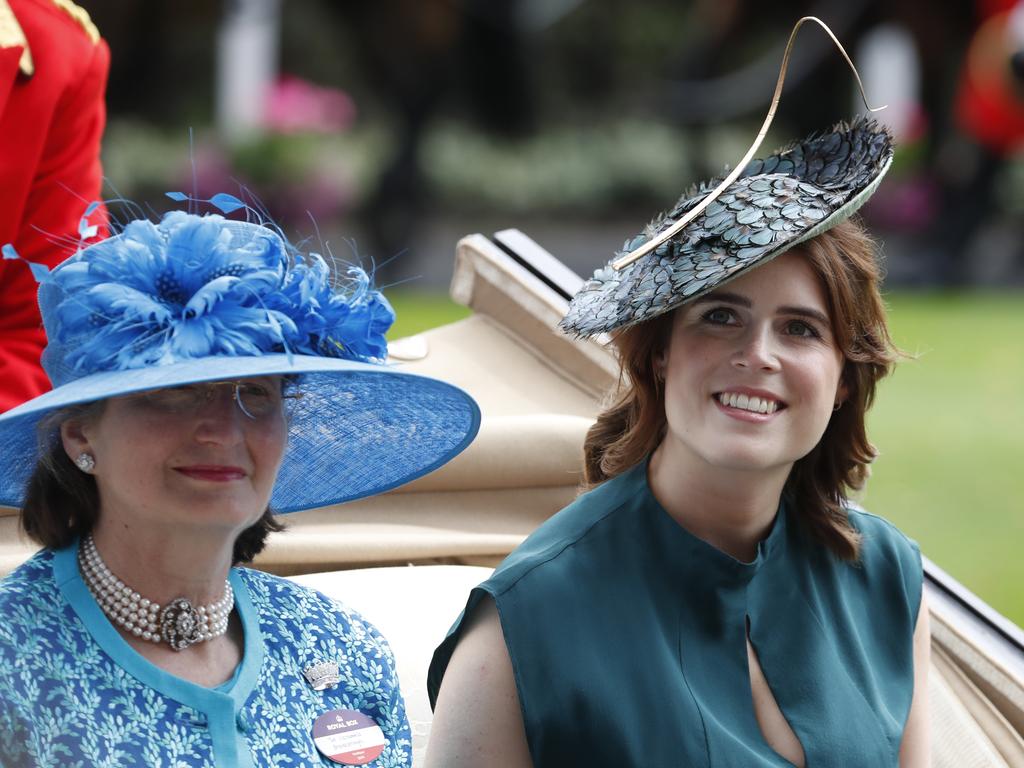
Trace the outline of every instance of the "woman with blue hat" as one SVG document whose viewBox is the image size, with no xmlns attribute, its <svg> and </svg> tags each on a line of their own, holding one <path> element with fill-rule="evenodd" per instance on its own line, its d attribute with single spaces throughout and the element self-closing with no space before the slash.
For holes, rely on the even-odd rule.
<svg viewBox="0 0 1024 768">
<path fill-rule="evenodd" d="M 471 442 L 480 419 L 472 398 L 452 385 L 386 367 L 385 332 L 395 317 L 389 305 L 357 267 L 335 276 L 320 255 L 297 253 L 273 228 L 260 224 L 172 211 L 157 223 L 135 219 L 115 236 L 84 249 L 50 273 L 36 266 L 41 311 L 49 341 L 42 360 L 54 390 L 0 416 L 0 441 L 4 454 L 0 503 L 21 507 L 22 529 L 44 548 L 0 583 L 0 765 L 106 765 L 244 766 L 333 764 L 411 766 L 410 734 L 391 654 L 383 638 L 362 617 L 317 593 L 263 572 L 237 567 L 257 555 L 282 514 L 369 496 L 400 485 L 441 466 Z M 214 198 L 224 211 L 241 206 L 231 197 Z"/>
<path fill-rule="evenodd" d="M 777 103 L 778 91 L 760 138 L 730 175 L 687 191 L 670 211 L 627 242 L 622 253 L 586 283 L 571 303 L 562 328 L 579 338 L 608 334 L 620 356 L 623 386 L 587 435 L 583 452 L 588 491 L 541 526 L 469 597 L 465 610 L 433 657 L 427 688 L 435 709 L 427 768 L 674 766 L 864 768 L 929 766 L 927 676 L 930 642 L 918 547 L 886 521 L 853 508 L 847 497 L 864 485 L 875 452 L 865 433 L 865 412 L 897 355 L 887 329 L 874 244 L 852 215 L 874 191 L 893 160 L 889 132 L 871 119 L 856 119 L 751 162 Z"/>
</svg>

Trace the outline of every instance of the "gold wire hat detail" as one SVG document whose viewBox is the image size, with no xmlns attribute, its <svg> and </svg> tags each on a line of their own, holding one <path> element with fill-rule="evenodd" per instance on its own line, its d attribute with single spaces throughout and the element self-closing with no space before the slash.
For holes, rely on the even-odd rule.
<svg viewBox="0 0 1024 768">
<path fill-rule="evenodd" d="M 797 32 L 805 22 L 812 21 L 819 25 L 827 34 L 837 47 L 854 74 L 861 96 L 867 110 L 872 113 L 885 109 L 887 105 L 872 108 L 869 104 L 860 75 L 847 52 L 830 28 L 822 20 L 813 16 L 806 16 L 798 19 L 791 32 L 784 53 L 774 93 L 764 122 L 753 143 L 744 156 L 728 175 L 703 200 L 670 226 L 634 250 L 610 263 L 613 269 L 620 271 L 649 253 L 681 231 L 698 216 L 736 180 L 751 160 L 764 139 L 774 118 L 779 103 L 789 61 Z"/>
</svg>

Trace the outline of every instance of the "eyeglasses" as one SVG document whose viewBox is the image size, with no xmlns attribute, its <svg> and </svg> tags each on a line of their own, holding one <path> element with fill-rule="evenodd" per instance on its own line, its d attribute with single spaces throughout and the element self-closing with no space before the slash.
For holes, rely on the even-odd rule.
<svg viewBox="0 0 1024 768">
<path fill-rule="evenodd" d="M 269 385 L 248 381 L 221 381 L 217 382 L 190 384 L 177 387 L 151 390 L 128 396 L 162 413 L 181 415 L 193 413 L 214 399 L 220 389 L 230 386 L 233 400 L 244 415 L 253 420 L 261 419 L 290 410 L 289 405 L 302 398 L 302 393 L 297 392 L 283 393 L 278 384 Z"/>
</svg>

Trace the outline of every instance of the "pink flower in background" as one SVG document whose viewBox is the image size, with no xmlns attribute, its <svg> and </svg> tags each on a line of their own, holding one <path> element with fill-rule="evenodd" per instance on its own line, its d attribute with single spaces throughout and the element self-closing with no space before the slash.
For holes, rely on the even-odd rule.
<svg viewBox="0 0 1024 768">
<path fill-rule="evenodd" d="M 342 90 L 318 86 L 293 76 L 282 76 L 275 83 L 268 94 L 264 112 L 264 125 L 270 131 L 287 134 L 302 132 L 331 133 L 343 131 L 351 126 L 356 116 L 356 107 L 350 96 Z"/>
</svg>

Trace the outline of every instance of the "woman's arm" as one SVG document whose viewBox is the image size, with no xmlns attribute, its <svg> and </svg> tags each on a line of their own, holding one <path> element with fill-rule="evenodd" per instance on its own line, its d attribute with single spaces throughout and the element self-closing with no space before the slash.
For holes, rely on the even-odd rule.
<svg viewBox="0 0 1024 768">
<path fill-rule="evenodd" d="M 928 673 L 930 666 L 930 634 L 928 608 L 923 592 L 913 640 L 914 648 L 914 689 L 910 711 L 904 732 L 899 755 L 899 768 L 931 768 Z"/>
<path fill-rule="evenodd" d="M 426 755 L 426 768 L 534 768 L 529 752 L 511 663 L 493 600 L 488 598 L 478 605 L 469 618 L 449 663 L 439 692 Z"/>
</svg>

